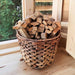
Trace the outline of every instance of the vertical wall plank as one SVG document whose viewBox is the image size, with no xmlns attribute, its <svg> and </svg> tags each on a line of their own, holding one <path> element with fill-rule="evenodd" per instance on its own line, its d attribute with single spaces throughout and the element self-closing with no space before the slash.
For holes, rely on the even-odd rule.
<svg viewBox="0 0 75 75">
<path fill-rule="evenodd" d="M 62 15 L 62 8 L 63 0 L 58 0 L 58 6 L 57 10 L 58 8 L 57 19 L 59 21 L 61 21 Z"/>
<path fill-rule="evenodd" d="M 25 0 L 22 0 L 22 18 L 24 21 L 25 15 Z"/>
<path fill-rule="evenodd" d="M 52 16 L 57 22 L 57 10 L 58 4 L 58 0 L 53 0 L 53 4 L 52 11 Z"/>
<path fill-rule="evenodd" d="M 34 12 L 34 0 L 22 0 L 22 14 L 23 20 L 28 16 L 32 15 Z"/>
<path fill-rule="evenodd" d="M 63 0 L 63 4 L 62 17 L 62 21 L 64 21 L 68 22 L 69 12 L 69 0 Z"/>
<path fill-rule="evenodd" d="M 52 11 L 52 17 L 57 21 L 61 21 L 62 11 L 62 6 L 63 0 L 53 0 L 53 4 Z"/>
<path fill-rule="evenodd" d="M 69 13 L 69 20 L 68 31 L 67 44 L 66 50 L 69 54 L 75 58 L 75 0 L 70 0 L 70 4 Z"/>
</svg>

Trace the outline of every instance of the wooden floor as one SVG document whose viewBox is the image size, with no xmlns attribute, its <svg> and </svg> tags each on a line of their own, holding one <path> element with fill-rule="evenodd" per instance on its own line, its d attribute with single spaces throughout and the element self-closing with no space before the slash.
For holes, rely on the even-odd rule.
<svg viewBox="0 0 75 75">
<path fill-rule="evenodd" d="M 1 56 L 0 59 L 0 75 L 75 75 L 75 60 L 69 55 L 65 52 L 63 52 L 65 51 L 61 49 L 63 48 L 59 48 L 59 52 L 58 50 L 54 64 L 51 64 L 53 65 L 46 68 L 40 70 L 36 70 L 29 67 L 22 61 L 20 61 L 21 56 L 20 53 L 10 54 L 5 56 Z"/>
</svg>

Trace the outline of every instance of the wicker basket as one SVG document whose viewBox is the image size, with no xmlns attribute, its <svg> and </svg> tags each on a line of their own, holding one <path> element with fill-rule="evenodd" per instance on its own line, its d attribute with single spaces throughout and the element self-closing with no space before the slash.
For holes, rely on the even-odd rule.
<svg viewBox="0 0 75 75">
<path fill-rule="evenodd" d="M 42 40 L 40 39 L 41 40 L 33 39 L 27 39 L 21 36 L 20 35 L 17 31 L 17 35 L 16 35 L 18 39 L 19 43 L 21 47 L 21 51 L 23 59 L 24 59 L 25 63 L 33 68 L 38 69 L 40 69 L 44 67 L 52 64 L 54 60 L 57 49 L 57 46 L 60 39 L 60 34 L 57 36 L 53 38 L 49 39 Z"/>
</svg>

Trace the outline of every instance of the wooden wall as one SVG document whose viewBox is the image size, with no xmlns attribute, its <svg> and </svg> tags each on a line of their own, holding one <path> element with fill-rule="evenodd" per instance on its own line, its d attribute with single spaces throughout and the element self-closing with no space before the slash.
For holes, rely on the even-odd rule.
<svg viewBox="0 0 75 75">
<path fill-rule="evenodd" d="M 62 13 L 62 21 L 68 21 L 69 11 L 69 0 L 63 0 L 63 4 Z"/>
<path fill-rule="evenodd" d="M 67 41 L 67 45 L 66 49 L 69 54 L 75 58 L 75 0 L 70 0 L 70 4 L 69 13 L 69 21 L 68 30 Z"/>
</svg>

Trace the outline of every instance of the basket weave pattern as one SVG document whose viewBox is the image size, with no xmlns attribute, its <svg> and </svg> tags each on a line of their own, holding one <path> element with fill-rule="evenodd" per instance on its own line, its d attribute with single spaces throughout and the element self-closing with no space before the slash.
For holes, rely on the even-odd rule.
<svg viewBox="0 0 75 75">
<path fill-rule="evenodd" d="M 57 49 L 57 46 L 60 39 L 60 34 L 56 37 L 50 39 L 40 40 L 31 39 L 27 39 L 21 36 L 17 33 L 17 37 L 19 42 L 20 47 L 21 45 L 21 50 L 22 56 L 26 64 L 32 67 L 33 68 L 39 69 L 52 64 L 54 60 Z"/>
</svg>

